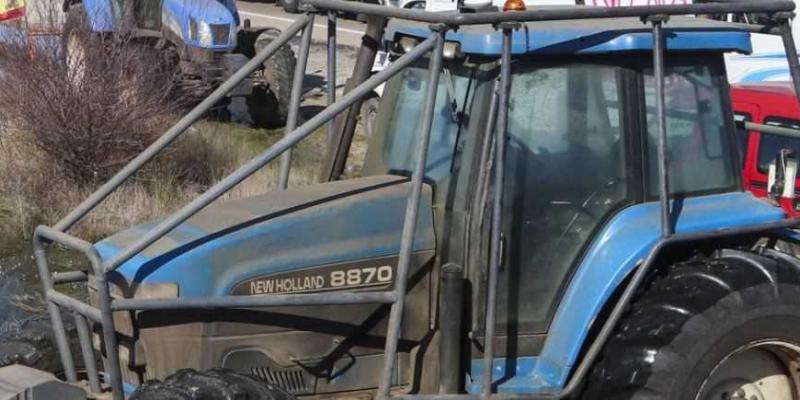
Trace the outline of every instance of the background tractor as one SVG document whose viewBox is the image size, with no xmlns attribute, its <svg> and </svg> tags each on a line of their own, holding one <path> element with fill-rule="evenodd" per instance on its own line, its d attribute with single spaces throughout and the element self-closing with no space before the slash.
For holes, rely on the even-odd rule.
<svg viewBox="0 0 800 400">
<path fill-rule="evenodd" d="M 143 51 L 153 51 L 177 69 L 181 86 L 188 96 L 201 99 L 210 93 L 250 59 L 259 50 L 267 46 L 281 32 L 274 28 L 251 28 L 248 20 L 242 21 L 239 16 L 235 0 L 135 0 L 64 0 L 63 9 L 67 14 L 63 32 L 64 51 L 70 73 L 77 76 L 81 75 L 90 40 L 117 35 L 125 35 L 126 44 L 140 46 Z M 237 98 L 237 107 L 248 111 L 250 121 L 258 126 L 273 127 L 284 123 L 287 115 L 293 72 L 296 61 L 291 46 L 281 46 L 280 51 L 234 90 L 229 97 L 216 106 L 226 116 L 230 114 L 224 108 Z"/>
<path fill-rule="evenodd" d="M 797 160 L 783 149 L 777 153 L 781 192 L 761 199 L 745 191 L 723 54 L 751 52 L 750 32 L 763 27 L 681 16 L 757 12 L 770 14 L 778 24 L 788 24 L 795 4 L 789 1 L 737 2 L 604 9 L 581 7 L 528 10 L 513 0 L 501 11 L 434 13 L 335 0 L 284 2 L 299 17 L 261 53 L 54 227 L 38 226 L 33 243 L 65 383 L 18 366 L 0 369 L 0 387 L 14 394 L 63 386 L 61 395 L 40 398 L 70 400 L 86 394 L 67 391 L 81 382 L 90 394 L 109 393 L 116 399 L 290 399 L 294 397 L 428 400 L 521 399 L 798 399 L 800 351 L 800 261 L 779 246 L 800 241 L 794 191 Z M 391 64 L 365 80 L 352 80 L 350 91 L 299 127 L 290 121 L 286 136 L 171 216 L 124 230 L 92 244 L 67 231 L 207 111 L 230 88 L 301 31 L 308 39 L 316 13 L 360 13 L 391 20 L 385 35 L 391 44 Z M 278 157 L 290 167 L 292 147 L 352 107 L 386 81 L 360 175 L 340 180 L 342 169 L 325 172 L 326 182 L 211 205 L 222 195 Z M 86 255 L 85 268 L 51 275 L 46 254 L 55 243 Z M 800 75 L 790 30 L 783 30 L 790 66 Z M 85 284 L 87 301 L 58 290 L 66 283 Z M 25 362 L 22 346 L 5 345 L 1 358 Z M 373 60 L 363 59 L 360 67 L 367 77 Z M 74 328 L 64 328 L 64 316 L 74 317 Z"/>
</svg>

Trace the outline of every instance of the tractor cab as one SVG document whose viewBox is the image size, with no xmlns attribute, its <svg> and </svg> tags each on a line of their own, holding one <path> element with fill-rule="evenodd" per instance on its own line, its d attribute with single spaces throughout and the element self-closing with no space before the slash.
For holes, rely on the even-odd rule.
<svg viewBox="0 0 800 400">
<path fill-rule="evenodd" d="M 539 353 L 569 281 L 593 245 L 603 240 L 614 221 L 647 209 L 658 194 L 656 101 L 649 28 L 638 19 L 574 21 L 568 28 L 555 22 L 531 22 L 514 31 L 502 208 L 504 267 L 500 272 L 498 295 L 498 332 L 516 335 L 506 340 L 519 343 L 518 356 L 533 356 Z M 709 195 L 738 196 L 741 189 L 739 166 L 722 53 L 751 51 L 748 33 L 709 20 L 673 18 L 667 25 L 665 95 L 671 192 L 693 206 Z M 438 86 L 426 175 L 436 194 L 435 205 L 445 221 L 460 220 L 461 235 L 486 236 L 488 228 L 486 198 L 495 189 L 478 178 L 486 174 L 481 152 L 488 152 L 486 130 L 496 96 L 495 84 L 499 73 L 500 34 L 490 28 L 468 27 L 446 36 L 445 59 Z M 389 81 L 383 95 L 363 172 L 367 175 L 411 170 L 418 127 L 407 122 L 421 114 L 426 86 L 426 62 L 407 68 Z M 465 236 L 454 236 L 452 229 L 447 243 L 440 243 L 440 248 L 450 250 L 446 260 L 468 266 L 476 289 L 480 290 L 486 269 L 486 249 L 464 249 Z M 387 34 L 395 44 L 395 56 L 427 37 L 428 28 L 390 24 Z"/>
</svg>

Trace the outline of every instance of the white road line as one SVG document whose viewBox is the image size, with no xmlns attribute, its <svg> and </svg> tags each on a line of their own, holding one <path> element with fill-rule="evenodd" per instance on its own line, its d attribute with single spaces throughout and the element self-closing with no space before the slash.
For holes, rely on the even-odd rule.
<svg viewBox="0 0 800 400">
<path fill-rule="evenodd" d="M 296 21 L 290 18 L 280 17 L 265 14 L 249 12 L 240 10 L 238 14 L 242 15 L 275 20 L 285 22 L 292 23 Z M 338 28 L 336 30 L 341 32 L 360 35 L 364 35 L 364 31 L 352 29 L 336 27 Z M 320 28 L 327 28 L 327 24 L 314 24 L 315 27 Z"/>
</svg>

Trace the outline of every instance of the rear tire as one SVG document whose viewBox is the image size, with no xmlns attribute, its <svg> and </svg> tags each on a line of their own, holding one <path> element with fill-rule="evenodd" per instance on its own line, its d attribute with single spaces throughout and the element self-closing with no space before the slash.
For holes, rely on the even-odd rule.
<svg viewBox="0 0 800 400">
<path fill-rule="evenodd" d="M 260 380 L 258 378 L 224 369 L 213 369 L 205 371 L 198 371 L 190 369 L 184 369 L 178 371 L 159 382 L 151 382 L 144 385 L 135 391 L 129 400 L 296 400 L 293 396 L 283 389 Z"/>
<path fill-rule="evenodd" d="M 800 361 L 800 259 L 769 249 L 760 254 L 737 250 L 721 250 L 711 257 L 699 257 L 667 267 L 643 289 L 609 341 L 587 384 L 583 399 L 692 400 L 800 400 L 795 383 L 799 373 L 790 361 Z"/>
</svg>

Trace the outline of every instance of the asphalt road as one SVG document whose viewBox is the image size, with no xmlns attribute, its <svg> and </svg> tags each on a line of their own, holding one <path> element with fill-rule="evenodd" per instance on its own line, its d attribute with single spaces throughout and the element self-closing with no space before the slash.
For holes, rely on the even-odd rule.
<svg viewBox="0 0 800 400">
<path fill-rule="evenodd" d="M 274 3 L 262 2 L 247 2 L 237 1 L 240 16 L 244 19 L 250 19 L 253 26 L 266 26 L 284 29 L 290 25 L 298 16 L 286 13 Z M 364 23 L 349 19 L 337 18 L 337 43 L 341 45 L 352 46 L 358 46 L 364 31 Z M 327 38 L 327 18 L 323 16 L 318 16 L 314 24 L 313 40 L 324 42 Z"/>
</svg>

